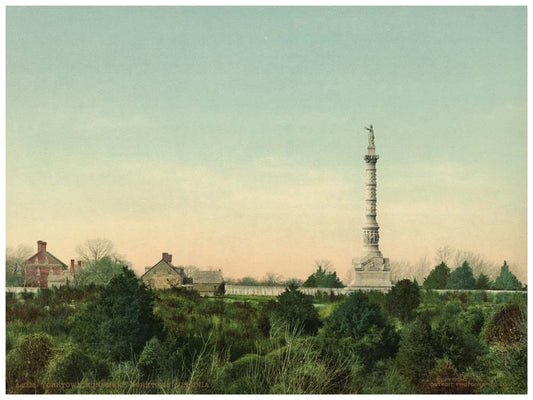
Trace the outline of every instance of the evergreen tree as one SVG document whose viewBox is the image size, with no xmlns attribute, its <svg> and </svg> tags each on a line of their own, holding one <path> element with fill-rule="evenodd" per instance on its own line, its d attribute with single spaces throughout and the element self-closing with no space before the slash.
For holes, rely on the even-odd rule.
<svg viewBox="0 0 533 400">
<path fill-rule="evenodd" d="M 438 355 L 431 326 L 427 318 L 422 316 L 417 318 L 411 325 L 404 330 L 400 344 L 396 361 L 401 367 L 400 371 L 412 384 L 418 384 L 431 370 L 434 366 Z"/>
<path fill-rule="evenodd" d="M 400 281 L 390 289 L 386 297 L 386 307 L 390 315 L 398 317 L 403 321 L 411 320 L 414 316 L 414 311 L 420 303 L 421 296 L 418 284 L 407 279 L 405 279 Z"/>
<path fill-rule="evenodd" d="M 482 290 L 488 290 L 492 287 L 492 283 L 489 278 L 486 274 L 480 273 L 475 285 L 475 289 Z"/>
<path fill-rule="evenodd" d="M 514 274 L 510 272 L 506 261 L 504 261 L 500 274 L 495 281 L 493 285 L 493 289 L 500 290 L 522 290 L 522 284 L 518 280 Z"/>
<path fill-rule="evenodd" d="M 116 361 L 130 360 L 134 355 L 139 354 L 146 342 L 155 335 L 161 333 L 161 321 L 153 315 L 152 303 L 153 299 L 152 292 L 139 282 L 133 271 L 124 267 L 122 273 L 114 277 L 106 287 L 98 299 L 82 312 L 73 330 L 73 337 L 84 349 L 104 358 Z"/>
<path fill-rule="evenodd" d="M 370 302 L 366 294 L 361 291 L 351 292 L 347 299 L 326 319 L 324 331 L 326 335 L 339 338 L 345 338 L 349 337 L 357 339 L 361 339 L 373 327 L 382 328 L 386 326 L 386 319 L 381 310 L 380 306 L 374 303 Z"/>
<path fill-rule="evenodd" d="M 475 278 L 474 278 L 472 269 L 469 265 L 467 261 L 464 261 L 462 265 L 454 270 L 448 277 L 448 281 L 446 287 L 448 289 L 474 289 L 476 282 Z"/>
<path fill-rule="evenodd" d="M 317 270 L 311 275 L 307 279 L 303 284 L 304 287 L 317 287 L 336 288 L 340 288 L 344 287 L 343 283 L 339 279 L 335 271 L 331 272 L 328 272 L 328 266 L 330 266 L 329 262 L 325 261 L 326 262 L 317 262 Z M 322 263 L 326 264 L 323 268 Z"/>
<path fill-rule="evenodd" d="M 446 288 L 448 278 L 450 274 L 450 269 L 444 262 L 440 262 L 442 263 L 438 265 L 429 273 L 429 275 L 424 279 L 423 286 L 428 289 L 442 289 Z"/>
<path fill-rule="evenodd" d="M 316 308 L 313 305 L 313 300 L 312 296 L 307 295 L 297 290 L 297 286 L 291 285 L 285 292 L 278 296 L 277 304 L 272 311 L 274 318 L 286 324 L 290 331 L 301 329 L 306 334 L 316 334 L 321 324 Z"/>
</svg>

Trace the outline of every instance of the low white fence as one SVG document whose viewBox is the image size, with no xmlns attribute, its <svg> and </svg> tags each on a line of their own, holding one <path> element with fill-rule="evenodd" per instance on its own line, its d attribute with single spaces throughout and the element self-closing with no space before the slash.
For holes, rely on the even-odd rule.
<svg viewBox="0 0 533 400">
<path fill-rule="evenodd" d="M 225 295 L 254 295 L 258 296 L 262 295 L 267 296 L 275 296 L 279 295 L 285 291 L 287 287 L 281 286 L 256 286 L 234 285 L 225 284 Z M 299 287 L 298 290 L 303 293 L 310 295 L 314 295 L 318 292 L 331 293 L 332 291 L 335 295 L 347 293 L 345 288 L 321 288 Z"/>
</svg>

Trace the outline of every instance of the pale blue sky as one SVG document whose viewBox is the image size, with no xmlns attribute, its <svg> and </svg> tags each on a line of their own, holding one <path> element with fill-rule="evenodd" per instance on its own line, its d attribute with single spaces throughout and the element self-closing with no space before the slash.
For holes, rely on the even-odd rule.
<svg viewBox="0 0 533 400">
<path fill-rule="evenodd" d="M 7 246 L 47 239 L 51 251 L 65 261 L 74 256 L 74 247 L 90 237 L 110 237 L 138 270 L 157 261 L 162 251 L 172 252 L 177 263 L 220 266 L 229 276 L 262 275 L 269 270 L 288 276 L 307 277 L 316 258 L 329 258 L 342 275 L 361 250 L 364 192 L 365 124 L 374 123 L 378 154 L 378 218 L 382 233 L 381 248 L 386 257 L 413 261 L 446 244 L 477 252 L 500 264 L 505 258 L 526 273 L 526 7 L 108 7 L 7 8 Z"/>
</svg>

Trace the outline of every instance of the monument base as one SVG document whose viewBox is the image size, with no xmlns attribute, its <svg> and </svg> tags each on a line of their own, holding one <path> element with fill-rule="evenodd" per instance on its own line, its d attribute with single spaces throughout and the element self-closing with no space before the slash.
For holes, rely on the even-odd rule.
<svg viewBox="0 0 533 400">
<path fill-rule="evenodd" d="M 391 287 L 391 273 L 389 263 L 389 259 L 381 257 L 365 257 L 359 262 L 353 259 L 353 278 L 349 285 L 346 289 L 349 291 L 358 290 L 375 290 L 388 291 Z"/>
</svg>

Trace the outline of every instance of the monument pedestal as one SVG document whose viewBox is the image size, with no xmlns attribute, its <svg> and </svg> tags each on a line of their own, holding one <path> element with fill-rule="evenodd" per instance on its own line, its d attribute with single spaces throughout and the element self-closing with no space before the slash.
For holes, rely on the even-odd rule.
<svg viewBox="0 0 533 400">
<path fill-rule="evenodd" d="M 377 290 L 388 291 L 391 287 L 391 273 L 388 258 L 378 257 L 369 258 L 365 256 L 361 261 L 354 259 L 352 264 L 353 268 L 353 277 L 347 289 L 350 290 Z"/>
</svg>

